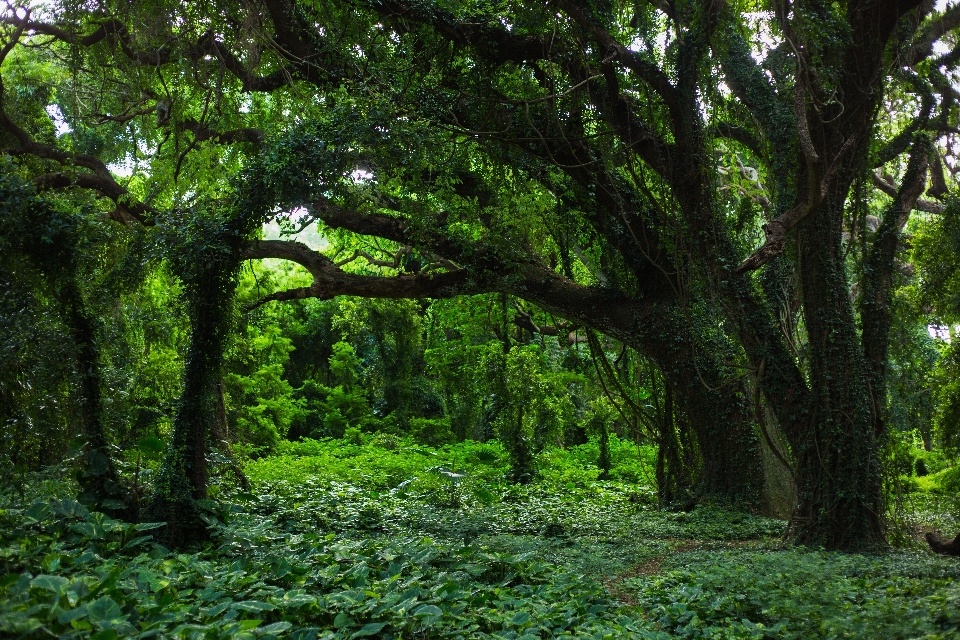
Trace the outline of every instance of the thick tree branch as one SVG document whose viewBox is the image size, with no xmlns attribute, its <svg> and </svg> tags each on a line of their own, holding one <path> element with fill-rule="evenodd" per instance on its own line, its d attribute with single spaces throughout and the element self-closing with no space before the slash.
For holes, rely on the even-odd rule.
<svg viewBox="0 0 960 640">
<path fill-rule="evenodd" d="M 432 3 L 406 2 L 399 0 L 369 0 L 363 4 L 392 20 L 401 21 L 409 20 L 430 26 L 439 34 L 457 44 L 474 47 L 478 55 L 486 59 L 501 63 L 508 62 L 530 62 L 546 58 L 550 52 L 554 39 L 549 36 L 543 37 L 513 34 L 497 24 L 483 18 L 473 22 L 457 20 L 454 15 Z"/>
<path fill-rule="evenodd" d="M 117 19 L 109 19 L 101 23 L 99 27 L 89 34 L 82 36 L 59 26 L 40 22 L 30 21 L 26 18 L 21 19 L 14 15 L 2 17 L 2 21 L 9 24 L 23 24 L 28 31 L 38 34 L 50 36 L 67 43 L 85 46 L 91 46 L 107 39 L 113 39 L 119 44 L 124 54 L 129 58 L 143 65 L 158 66 L 168 63 L 171 59 L 175 40 L 169 40 L 155 50 L 139 51 L 133 48 L 127 27 Z"/>
<path fill-rule="evenodd" d="M 656 303 L 654 295 L 642 300 L 633 299 L 616 290 L 579 285 L 538 264 L 497 255 L 495 251 L 472 243 L 467 248 L 434 232 L 411 228 L 405 221 L 380 214 L 366 214 L 350 211 L 328 202 L 313 204 L 312 212 L 329 226 L 426 248 L 461 265 L 460 270 L 432 275 L 424 274 L 387 277 L 347 274 L 328 258 L 299 243 L 278 241 L 262 241 L 251 246 L 244 255 L 247 259 L 271 257 L 292 260 L 307 268 L 314 277 L 314 284 L 309 287 L 276 294 L 278 299 L 348 295 L 397 298 L 410 297 L 447 297 L 487 292 L 506 292 L 535 304 L 545 310 L 621 339 L 635 340 L 631 333 L 642 320 L 650 315 Z"/>
<path fill-rule="evenodd" d="M 943 162 L 941 158 L 939 150 L 935 146 L 931 151 L 930 165 L 929 169 L 931 185 L 925 194 L 941 200 L 947 195 L 949 190 L 945 181 Z"/>
<path fill-rule="evenodd" d="M 815 149 L 810 133 L 806 105 L 806 89 L 805 72 L 798 63 L 794 85 L 794 106 L 797 129 L 801 148 L 808 164 L 813 165 L 819 164 L 820 158 Z"/>
<path fill-rule="evenodd" d="M 346 272 L 325 256 L 299 242 L 272 240 L 264 240 L 249 245 L 243 252 L 243 259 L 278 258 L 295 262 L 305 267 L 315 279 L 312 286 L 277 292 L 259 301 L 255 307 L 272 300 L 285 300 L 309 298 L 328 299 L 341 295 L 394 299 L 407 298 L 446 298 L 460 295 L 481 293 L 493 290 L 491 285 L 476 282 L 466 270 L 420 275 L 400 275 L 392 277 L 359 275 Z"/>
<path fill-rule="evenodd" d="M 929 137 L 919 133 L 914 140 L 903 182 L 884 214 L 883 220 L 875 235 L 870 252 L 866 259 L 861 302 L 862 333 L 861 340 L 872 376 L 870 391 L 874 402 L 874 434 L 879 437 L 883 429 L 886 401 L 886 377 L 889 343 L 889 334 L 892 322 L 891 300 L 893 289 L 896 255 L 901 242 L 901 233 L 924 188 L 932 145 Z"/>
<path fill-rule="evenodd" d="M 912 67 L 933 54 L 933 45 L 948 32 L 960 26 L 960 5 L 954 5 L 949 7 L 940 15 L 926 23 L 911 46 L 906 57 L 906 63 Z"/>
<path fill-rule="evenodd" d="M 241 81 L 241 92 L 270 92 L 285 86 L 293 75 L 292 70 L 280 69 L 266 76 L 260 76 L 251 72 L 226 46 L 213 38 L 212 34 L 201 40 L 199 46 L 217 57 L 228 71 Z"/>
<path fill-rule="evenodd" d="M 911 119 L 910 123 L 898 134 L 880 149 L 873 164 L 875 168 L 880 167 L 905 152 L 914 139 L 916 132 L 928 127 L 935 102 L 934 95 L 928 82 L 915 73 L 908 70 L 903 70 L 898 73 L 910 86 L 915 94 L 919 96 L 921 104 L 917 116 Z M 952 96 L 945 99 L 952 100 Z"/>
<path fill-rule="evenodd" d="M 147 206 L 128 197 L 128 191 L 115 180 L 104 163 L 92 155 L 67 153 L 53 146 L 36 142 L 27 132 L 12 121 L 6 112 L 4 98 L 6 89 L 0 76 L 0 129 L 11 135 L 21 146 L 0 151 L 14 156 L 31 155 L 36 157 L 55 161 L 62 165 L 77 166 L 92 170 L 92 174 L 80 172 L 64 172 L 49 174 L 36 178 L 35 182 L 39 190 L 76 186 L 92 189 L 113 200 L 118 206 L 117 218 L 126 222 L 125 213 L 143 223 L 149 222 L 147 217 L 154 212 Z"/>
<path fill-rule="evenodd" d="M 19 42 L 26 28 L 26 23 L 29 19 L 29 10 L 25 16 L 23 21 L 16 25 L 14 33 L 10 39 L 0 50 L 0 65 L 6 58 L 6 57 L 10 52 Z"/>
<path fill-rule="evenodd" d="M 910 204 L 913 210 L 936 214 L 942 214 L 944 209 L 943 204 L 919 198 L 919 192 L 916 197 L 901 200 Z M 873 172 L 872 179 L 874 185 L 886 194 L 894 198 L 899 198 L 898 191 L 896 187 L 877 174 Z"/>
<path fill-rule="evenodd" d="M 465 247 L 428 228 L 413 230 L 406 220 L 381 214 L 364 213 L 348 210 L 326 199 L 316 199 L 308 208 L 311 214 L 331 228 L 342 229 L 362 235 L 375 236 L 405 245 L 416 246 L 427 249 L 457 263 L 470 261 L 474 268 L 491 271 L 497 271 L 503 269 L 503 258 L 499 256 L 479 250 L 475 246 Z"/>
<path fill-rule="evenodd" d="M 204 55 L 215 55 L 224 68 L 240 80 L 243 92 L 269 92 L 286 85 L 293 76 L 298 75 L 298 68 L 280 69 L 266 76 L 258 76 L 245 67 L 242 62 L 209 32 L 201 37 L 195 46 L 172 37 L 157 49 L 143 51 L 134 49 L 127 27 L 117 19 L 107 20 L 91 33 L 82 36 L 56 25 L 20 19 L 15 16 L 4 16 L 0 21 L 13 25 L 23 24 L 28 32 L 50 36 L 67 43 L 88 47 L 107 39 L 115 41 L 127 58 L 141 65 L 153 67 L 160 67 L 176 59 L 174 53 L 178 45 L 183 46 L 182 56 L 195 61 Z"/>
<path fill-rule="evenodd" d="M 925 0 L 885 0 L 875 3 L 870 0 L 852 0 L 849 4 L 847 11 L 855 46 L 862 47 L 871 41 L 886 45 L 901 19 L 907 14 L 920 6 Z"/>
<path fill-rule="evenodd" d="M 652 129 L 638 119 L 632 106 L 620 91 L 618 78 L 612 64 L 612 57 L 603 60 L 601 65 L 607 88 L 606 97 L 607 106 L 590 91 L 594 102 L 599 107 L 608 106 L 607 119 L 613 127 L 624 144 L 639 155 L 649 165 L 661 175 L 667 175 L 668 169 L 667 160 L 670 156 L 669 145 L 661 138 L 653 133 Z"/>
<path fill-rule="evenodd" d="M 762 151 L 761 140 L 748 129 L 726 122 L 720 122 L 712 125 L 712 133 L 717 137 L 733 140 L 739 143 L 756 155 L 760 155 Z"/>
<path fill-rule="evenodd" d="M 112 217 L 126 223 L 131 217 L 143 224 L 151 224 L 148 218 L 156 213 L 148 206 L 129 198 L 127 190 L 111 178 L 95 174 L 65 171 L 38 176 L 32 180 L 38 191 L 76 187 L 93 190 L 116 202 L 117 208 Z"/>
<path fill-rule="evenodd" d="M 179 123 L 179 128 L 191 131 L 194 135 L 194 139 L 198 142 L 210 140 L 217 143 L 227 145 L 242 142 L 246 142 L 259 145 L 263 142 L 264 132 L 255 128 L 239 128 L 222 132 L 218 132 L 192 118 L 188 118 Z"/>
<path fill-rule="evenodd" d="M 789 103 L 780 97 L 761 68 L 753 58 L 748 44 L 740 33 L 731 13 L 726 16 L 729 23 L 726 29 L 722 30 L 724 46 L 720 52 L 720 61 L 725 80 L 739 102 L 745 105 L 758 122 L 764 136 L 771 144 L 774 154 L 790 154 L 797 144 L 793 138 L 796 128 L 793 111 L 789 107 Z"/>
</svg>

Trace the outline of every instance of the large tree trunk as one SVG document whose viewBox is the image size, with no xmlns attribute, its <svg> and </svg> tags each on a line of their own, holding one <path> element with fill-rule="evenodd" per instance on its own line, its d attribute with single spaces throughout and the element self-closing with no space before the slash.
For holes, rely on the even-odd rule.
<svg viewBox="0 0 960 640">
<path fill-rule="evenodd" d="M 225 278 L 215 270 L 221 266 L 216 264 L 197 284 L 190 301 L 192 330 L 184 374 L 184 387 L 174 421 L 172 439 L 156 480 L 154 493 L 147 511 L 149 519 L 168 523 L 163 534 L 165 544 L 178 548 L 207 536 L 198 501 L 207 497 L 208 470 L 206 461 L 208 434 L 216 417 L 216 385 L 219 375 L 226 334 L 224 323 L 229 308 L 222 304 Z"/>
<path fill-rule="evenodd" d="M 844 269 L 840 244 L 843 198 L 831 198 L 815 209 L 800 227 L 801 269 L 804 316 L 810 351 L 810 384 L 815 398 L 810 426 L 792 443 L 797 461 L 798 508 L 794 519 L 796 540 L 801 543 L 831 549 L 854 550 L 875 548 L 884 544 L 882 487 L 869 384 L 869 372 L 857 332 Z"/>
<path fill-rule="evenodd" d="M 751 509 L 758 509 L 762 482 L 760 449 L 749 406 L 744 396 L 742 384 L 730 380 L 719 367 L 715 355 L 696 348 L 692 341 L 686 320 L 676 307 L 670 306 L 653 313 L 640 331 L 637 347 L 656 364 L 672 390 L 695 435 L 702 459 L 702 471 L 696 491 L 702 499 L 718 501 Z"/>
<path fill-rule="evenodd" d="M 122 499 L 123 495 L 114 463 L 110 454 L 109 445 L 102 418 L 102 398 L 99 356 L 95 335 L 95 324 L 87 312 L 80 291 L 71 277 L 62 287 L 59 296 L 65 312 L 65 323 L 69 329 L 74 342 L 79 382 L 81 419 L 83 426 L 85 443 L 83 455 L 84 464 L 79 476 L 80 500 L 95 509 L 116 517 L 128 517 L 128 510 Z"/>
</svg>

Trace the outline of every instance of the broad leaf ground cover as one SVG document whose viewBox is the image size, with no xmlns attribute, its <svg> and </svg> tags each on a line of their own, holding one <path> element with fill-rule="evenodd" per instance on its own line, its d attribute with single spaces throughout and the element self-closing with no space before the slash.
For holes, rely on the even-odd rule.
<svg viewBox="0 0 960 640">
<path fill-rule="evenodd" d="M 613 442 L 618 480 L 597 481 L 596 444 L 548 453 L 539 460 L 541 480 L 526 486 L 507 485 L 502 479 L 509 462 L 499 445 L 467 443 L 439 449 L 381 436 L 369 442 L 309 441 L 284 445 L 278 455 L 246 464 L 253 489 L 244 493 L 224 486 L 208 507 L 213 539 L 190 553 L 174 553 L 152 542 L 150 523 L 126 524 L 89 511 L 72 499 L 71 483 L 38 476 L 19 491 L 5 491 L 0 519 L 0 629 L 3 637 L 150 638 L 949 638 L 960 637 L 960 562 L 909 549 L 871 557 L 782 547 L 783 522 L 706 506 L 678 513 L 658 511 L 644 475 L 645 452 L 626 442 Z"/>
</svg>

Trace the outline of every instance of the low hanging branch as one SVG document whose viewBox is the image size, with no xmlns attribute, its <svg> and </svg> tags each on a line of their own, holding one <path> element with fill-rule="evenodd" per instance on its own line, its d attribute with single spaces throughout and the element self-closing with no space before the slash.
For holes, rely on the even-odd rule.
<svg viewBox="0 0 960 640">
<path fill-rule="evenodd" d="M 315 279 L 310 286 L 279 291 L 263 298 L 246 309 L 251 310 L 271 301 L 278 301 L 309 298 L 330 299 L 339 295 L 397 299 L 404 298 L 443 298 L 494 291 L 492 284 L 477 282 L 467 270 L 428 274 L 388 276 L 369 276 L 345 272 L 331 259 L 299 242 L 264 240 L 253 244 L 244 249 L 242 255 L 244 259 L 278 258 L 292 261 L 304 266 Z"/>
<path fill-rule="evenodd" d="M 405 220 L 378 213 L 363 213 L 344 208 L 327 200 L 318 200 L 310 205 L 310 213 L 329 227 L 390 240 L 405 246 L 415 247 L 424 255 L 434 255 L 436 264 L 452 270 L 442 272 L 423 270 L 416 274 L 402 274 L 394 276 L 375 276 L 347 273 L 339 267 L 355 259 L 351 257 L 338 263 L 298 242 L 266 240 L 249 244 L 243 251 L 243 259 L 275 258 L 293 261 L 305 267 L 314 276 L 314 282 L 309 286 L 274 293 L 259 301 L 252 308 L 272 301 L 312 298 L 328 299 L 340 295 L 386 298 L 440 298 L 491 292 L 508 293 L 535 304 L 545 311 L 568 319 L 572 326 L 588 326 L 620 340 L 632 340 L 635 323 L 642 322 L 655 310 L 656 294 L 633 298 L 611 293 L 608 289 L 578 284 L 529 259 L 525 261 L 518 255 L 505 256 L 493 247 L 473 242 L 467 247 L 431 228 L 414 228 Z"/>
</svg>

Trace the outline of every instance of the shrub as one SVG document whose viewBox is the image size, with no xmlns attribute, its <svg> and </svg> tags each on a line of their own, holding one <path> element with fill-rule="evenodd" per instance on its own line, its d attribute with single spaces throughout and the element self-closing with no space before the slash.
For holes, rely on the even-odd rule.
<svg viewBox="0 0 960 640">
<path fill-rule="evenodd" d="M 456 438 L 452 431 L 449 418 L 430 419 L 426 418 L 412 418 L 409 422 L 410 429 L 409 430 L 410 434 L 418 443 L 431 446 L 438 446 L 455 442 Z"/>
</svg>

